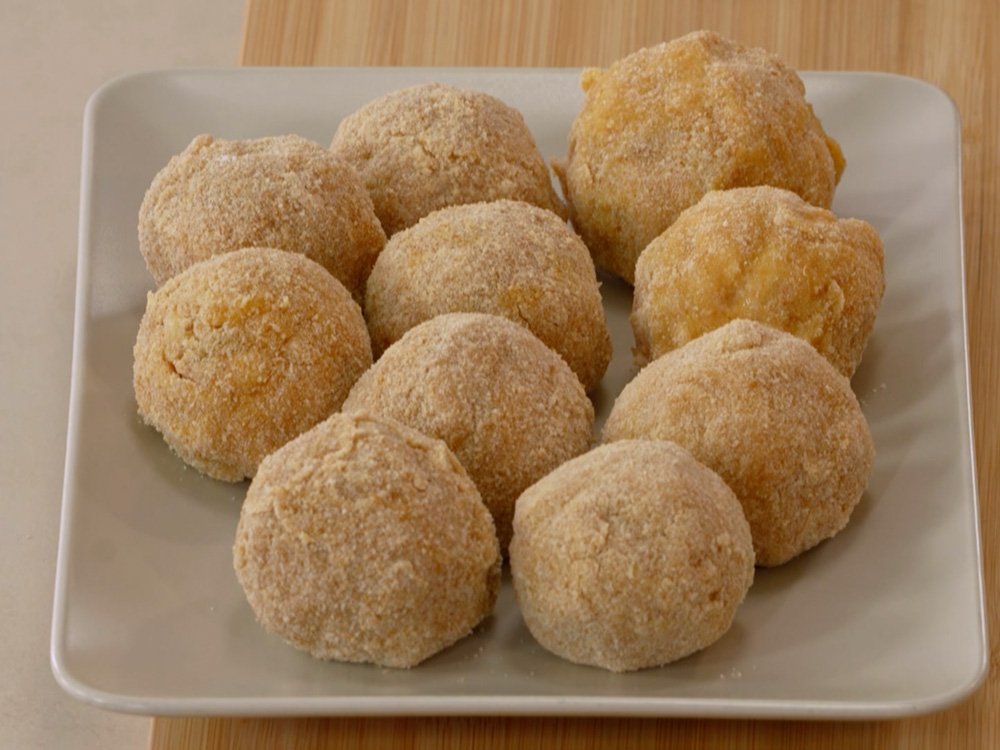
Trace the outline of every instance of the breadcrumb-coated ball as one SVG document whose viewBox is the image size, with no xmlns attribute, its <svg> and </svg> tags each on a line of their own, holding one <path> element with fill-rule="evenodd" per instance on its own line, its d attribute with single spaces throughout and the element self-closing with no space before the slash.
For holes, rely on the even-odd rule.
<svg viewBox="0 0 1000 750">
<path fill-rule="evenodd" d="M 738 500 L 722 479 L 673 442 L 625 439 L 599 447 L 560 466 L 523 493 L 516 505 L 509 562 L 517 602 L 531 634 L 547 649 L 568 660 L 620 672 L 667 664 L 711 645 L 727 632 L 754 578 L 754 555 L 749 528 Z"/>
<path fill-rule="evenodd" d="M 385 236 L 374 212 L 371 199 L 352 167 L 315 142 L 293 135 L 241 140 L 216 139 L 207 134 L 198 136 L 156 175 L 145 196 L 139 214 L 139 246 L 148 267 L 158 286 L 194 263 L 222 253 L 252 246 L 271 247 L 302 254 L 322 265 L 349 289 L 359 303 L 363 300 L 364 284 L 377 256 L 385 244 Z"/>
<path fill-rule="evenodd" d="M 301 255 L 270 248 L 245 248 L 195 264 L 149 294 L 134 348 L 134 389 L 141 418 L 161 432 L 168 445 L 186 462 L 209 476 L 234 482 L 254 476 L 261 459 L 338 409 L 356 380 L 373 362 L 367 330 L 359 307 L 345 287 L 318 264 Z"/>
<path fill-rule="evenodd" d="M 337 413 L 267 457 L 250 486 L 240 516 L 233 552 L 236 575 L 259 622 L 293 646 L 322 659 L 372 663 L 392 667 L 411 667 L 468 635 L 493 609 L 499 588 L 501 560 L 493 523 L 475 487 L 446 445 L 396 423 L 362 414 L 346 415 Z"/>
<path fill-rule="evenodd" d="M 605 70 L 587 68 L 580 79 L 586 97 L 570 129 L 567 158 L 553 163 L 570 207 L 571 218 L 594 257 L 597 266 L 632 282 L 637 258 L 646 245 L 667 228 L 681 212 L 708 191 L 763 184 L 789 188 L 811 203 L 828 209 L 845 163 L 838 144 L 826 135 L 805 96 L 804 84 L 795 72 L 766 50 L 744 47 L 713 32 L 699 31 L 628 55 Z"/>
<path fill-rule="evenodd" d="M 602 431 L 605 442 L 640 438 L 676 441 L 724 479 L 742 503 L 751 531 L 758 566 L 780 565 L 842 530 L 866 488 L 874 460 L 874 446 L 868 425 L 848 380 L 808 343 L 799 338 L 754 321 L 736 320 L 656 359 L 640 371 L 618 396 Z"/>
<path fill-rule="evenodd" d="M 508 198 L 525 201 L 567 217 L 566 207 L 553 188 L 550 172 L 520 112 L 492 95 L 431 82 L 383 94 L 340 122 L 330 148 L 358 170 L 374 201 L 375 210 L 388 237 L 414 224 L 423 216 L 446 206 Z"/>
<path fill-rule="evenodd" d="M 522 326 L 498 316 L 476 313 L 447 313 L 417 325 L 386 350 L 379 360 L 358 380 L 343 405 L 344 412 L 361 410 L 391 418 L 447 443 L 475 483 L 494 518 L 502 552 L 509 543 L 515 501 L 522 491 L 563 462 L 589 449 L 593 438 L 594 409 L 580 382 L 563 359 Z"/>
<path fill-rule="evenodd" d="M 852 376 L 863 355 L 885 288 L 882 239 L 871 225 L 858 219 L 839 219 L 828 210 L 812 206 L 790 191 L 766 186 L 709 192 L 644 249 L 637 263 L 631 323 L 635 335 L 637 361 L 640 365 L 736 318 L 751 319 L 784 330 L 808 341 L 846 377 Z"/>
<path fill-rule="evenodd" d="M 589 392 L 597 387 L 611 359 L 612 347 L 594 266 L 585 245 L 566 223 L 553 213 L 524 202 L 501 200 L 443 208 L 421 219 L 416 225 L 394 235 L 377 260 L 366 289 L 365 310 L 375 357 L 415 325 L 445 312 L 479 312 L 500 315 L 525 326 L 565 359 Z"/>
</svg>

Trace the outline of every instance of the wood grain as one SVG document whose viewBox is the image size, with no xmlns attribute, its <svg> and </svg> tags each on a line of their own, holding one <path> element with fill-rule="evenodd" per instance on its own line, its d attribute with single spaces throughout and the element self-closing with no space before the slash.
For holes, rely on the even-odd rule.
<svg viewBox="0 0 1000 750">
<path fill-rule="evenodd" d="M 315 748 L 473 748 L 617 748 L 621 750 L 670 747 L 740 750 L 779 748 L 1000 748 L 1000 612 L 997 570 L 1000 564 L 1000 293 L 998 182 L 1000 135 L 1000 89 L 992 76 L 1000 69 L 1000 11 L 995 0 L 843 0 L 839 2 L 780 0 L 571 0 L 479 2 L 461 0 L 248 0 L 240 59 L 243 65 L 351 65 L 564 66 L 605 65 L 634 50 L 700 28 L 711 28 L 744 43 L 769 48 L 798 69 L 879 70 L 918 77 L 942 87 L 956 102 L 962 115 L 965 246 L 972 391 L 990 643 L 990 670 L 984 686 L 970 699 L 950 709 L 926 716 L 887 722 L 806 722 L 537 718 L 410 718 L 254 719 L 198 718 L 155 719 L 150 737 L 153 750 L 224 748 L 308 750 Z"/>
</svg>

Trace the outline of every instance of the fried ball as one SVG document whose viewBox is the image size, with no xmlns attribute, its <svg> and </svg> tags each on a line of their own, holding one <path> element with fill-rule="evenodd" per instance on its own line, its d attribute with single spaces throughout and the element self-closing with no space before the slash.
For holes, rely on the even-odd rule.
<svg viewBox="0 0 1000 750">
<path fill-rule="evenodd" d="M 597 266 L 632 282 L 637 258 L 646 245 L 672 224 L 682 210 L 696 203 L 707 191 L 765 184 L 791 189 L 812 204 L 828 209 L 845 163 L 838 144 L 826 135 L 804 95 L 804 84 L 795 72 L 766 50 L 745 47 L 711 32 L 701 31 L 634 53 L 614 63 L 608 70 L 586 69 L 580 80 L 586 98 L 570 129 L 567 159 L 553 163 L 570 207 L 572 222 L 593 254 Z"/>
<path fill-rule="evenodd" d="M 643 368 L 619 395 L 603 428 L 604 441 L 641 438 L 676 441 L 724 479 L 739 499 L 750 526 L 758 566 L 780 565 L 843 529 L 866 487 L 874 462 L 874 446 L 865 418 L 848 381 L 806 341 L 753 321 L 735 320 L 659 358 Z"/>
<path fill-rule="evenodd" d="M 754 555 L 749 528 L 737 499 L 721 478 L 676 444 L 664 441 L 625 440 L 601 446 L 566 463 L 528 489 L 517 501 L 510 552 L 510 564 L 516 599 L 531 634 L 548 650 L 571 661 L 621 672 L 666 664 L 709 646 L 727 632 L 754 578 Z"/>
<path fill-rule="evenodd" d="M 376 357 L 414 325 L 446 312 L 483 312 L 502 316 L 525 326 L 565 359 L 589 392 L 597 387 L 611 359 L 612 348 L 593 262 L 584 244 L 568 225 L 551 212 L 523 202 L 502 200 L 443 208 L 423 218 L 418 224 L 393 236 L 376 263 L 366 290 L 365 311 Z"/>
<path fill-rule="evenodd" d="M 386 240 L 369 197 L 354 169 L 316 143 L 294 135 L 230 141 L 199 135 L 155 177 L 145 196 L 139 214 L 139 246 L 148 267 L 158 286 L 194 263 L 212 256 L 250 246 L 272 247 L 303 254 L 323 266 L 349 289 L 359 303 L 363 300 L 364 283 Z"/>
<path fill-rule="evenodd" d="M 594 410 L 580 382 L 563 359 L 522 326 L 501 317 L 478 313 L 447 313 L 417 325 L 386 350 L 380 359 L 358 380 L 342 407 L 347 412 L 362 410 L 394 419 L 448 444 L 472 478 L 495 519 L 501 550 L 505 552 L 509 542 L 515 501 L 524 489 L 565 461 L 589 449 L 593 438 Z"/>
<path fill-rule="evenodd" d="M 185 270 L 148 296 L 134 348 L 134 389 L 141 418 L 161 432 L 167 443 L 183 460 L 205 474 L 222 480 L 239 481 L 254 475 L 263 457 L 338 410 L 354 382 L 372 363 L 369 339 L 361 311 L 345 287 L 316 263 L 301 255 L 270 248 L 248 248 L 210 258 Z"/>
<path fill-rule="evenodd" d="M 492 520 L 472 482 L 445 444 L 398 424 L 366 415 L 335 414 L 264 459 L 243 503 L 233 551 L 235 571 L 253 611 L 266 629 L 317 658 L 370 663 L 392 667 L 411 667 L 463 638 L 493 610 L 499 587 L 501 559 Z"/>
<path fill-rule="evenodd" d="M 765 186 L 708 192 L 697 204 L 681 213 L 677 220 L 642 252 L 637 263 L 631 323 L 635 335 L 637 361 L 640 365 L 736 318 L 756 320 L 803 338 L 829 359 L 844 376 L 851 377 L 861 359 L 884 292 L 883 243 L 871 224 L 855 219 L 837 219 L 830 211 L 812 206 L 790 191 Z"/>
<path fill-rule="evenodd" d="M 414 224 L 423 216 L 447 206 L 506 198 L 525 201 L 567 217 L 567 209 L 553 188 L 550 172 L 520 112 L 491 95 L 434 83 L 394 91 L 377 98 L 340 122 L 330 148 L 358 170 L 374 201 L 375 211 L 388 237 Z"/>
</svg>

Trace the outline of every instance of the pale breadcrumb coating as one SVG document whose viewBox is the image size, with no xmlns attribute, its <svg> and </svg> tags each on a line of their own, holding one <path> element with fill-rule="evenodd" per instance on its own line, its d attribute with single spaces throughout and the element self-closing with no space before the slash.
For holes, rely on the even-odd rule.
<svg viewBox="0 0 1000 750">
<path fill-rule="evenodd" d="M 213 257 L 189 268 L 149 295 L 134 347 L 134 389 L 141 418 L 161 432 L 169 445 L 184 461 L 212 477 L 232 481 L 253 477 L 262 458 L 338 409 L 357 378 L 372 364 L 369 339 L 360 308 L 343 285 L 316 263 L 301 255 L 271 248 L 248 248 Z"/>
<path fill-rule="evenodd" d="M 736 318 L 751 319 L 784 330 L 808 341 L 846 377 L 851 377 L 860 362 L 885 289 L 882 241 L 872 225 L 857 219 L 839 219 L 830 211 L 812 206 L 790 191 L 765 186 L 708 192 L 698 203 L 682 212 L 676 221 L 644 249 L 637 263 L 631 324 L 635 335 L 637 361 L 640 365 Z"/>
<path fill-rule="evenodd" d="M 611 359 L 612 347 L 594 266 L 586 247 L 566 223 L 553 213 L 524 202 L 501 200 L 443 208 L 421 219 L 415 226 L 393 235 L 377 260 L 366 289 L 365 312 L 376 357 L 414 325 L 446 312 L 479 312 L 500 315 L 525 326 L 565 359 L 589 392 L 597 387 Z"/>
<path fill-rule="evenodd" d="M 722 479 L 673 442 L 625 440 L 599 447 L 564 464 L 524 492 L 516 504 L 509 560 L 517 602 L 530 632 L 547 649 L 571 661 L 621 672 L 667 664 L 708 646 L 727 632 L 754 578 L 754 556 L 750 531 L 738 500 Z"/>
<path fill-rule="evenodd" d="M 515 501 L 523 490 L 563 462 L 589 449 L 593 439 L 594 409 L 580 382 L 563 359 L 522 326 L 501 317 L 477 313 L 447 313 L 417 325 L 386 350 L 382 357 L 358 380 L 342 407 L 345 412 L 361 410 L 389 417 L 447 443 L 472 478 L 494 518 L 502 552 L 509 542 Z"/>
<path fill-rule="evenodd" d="M 719 474 L 739 498 L 750 526 L 758 566 L 782 564 L 840 531 L 848 522 L 867 485 L 874 461 L 874 446 L 866 420 L 847 379 L 806 341 L 753 321 L 736 320 L 652 361 L 627 385 L 617 399 L 602 431 L 605 442 L 638 438 L 673 440 L 688 449 L 695 458 Z"/>
<path fill-rule="evenodd" d="M 766 183 L 792 190 L 811 203 L 828 209 L 845 163 L 838 144 L 826 135 L 805 97 L 804 85 L 796 73 L 772 54 L 757 48 L 746 48 L 715 33 L 700 31 L 628 55 L 604 71 L 593 68 L 583 71 L 584 102 L 570 129 L 567 158 L 553 163 L 569 205 L 572 221 L 594 256 L 596 265 L 632 283 L 636 260 L 646 245 L 673 223 L 679 213 L 709 191 Z"/>
<path fill-rule="evenodd" d="M 158 285 L 194 263 L 225 252 L 251 246 L 272 247 L 303 254 L 322 265 L 349 289 L 359 303 L 363 300 L 365 281 L 386 240 L 369 197 L 354 169 L 315 142 L 293 135 L 229 141 L 200 134 L 156 175 L 145 196 L 139 213 L 139 245 L 148 267 Z"/>
<path fill-rule="evenodd" d="M 494 607 L 499 587 L 501 560 L 492 520 L 475 487 L 446 445 L 399 424 L 362 414 L 336 414 L 265 458 L 248 491 L 237 529 L 233 553 L 236 574 L 260 623 L 292 645 L 322 659 L 372 663 L 392 667 L 411 667 L 466 636 Z"/>
<path fill-rule="evenodd" d="M 373 198 L 376 212 L 388 237 L 416 223 L 421 217 L 446 206 L 508 198 L 522 200 L 567 217 L 566 207 L 553 188 L 550 172 L 520 112 L 493 96 L 432 82 L 391 92 L 375 99 L 340 122 L 330 148 L 356 168 Z"/>
</svg>

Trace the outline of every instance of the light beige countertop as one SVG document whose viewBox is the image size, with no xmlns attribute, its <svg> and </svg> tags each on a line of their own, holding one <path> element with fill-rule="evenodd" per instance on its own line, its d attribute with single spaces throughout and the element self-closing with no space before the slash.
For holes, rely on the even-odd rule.
<svg viewBox="0 0 1000 750">
<path fill-rule="evenodd" d="M 182 66 L 226 66 L 236 64 L 244 6 L 242 0 L 181 0 L 163 4 L 144 0 L 84 0 L 74 3 L 3 0 L 0 7 L 0 228 L 6 268 L 0 276 L 0 378 L 0 672 L 0 747 L 11 750 L 144 747 L 148 742 L 149 718 L 114 714 L 77 702 L 58 687 L 49 665 L 49 637 L 66 437 L 72 343 L 83 111 L 89 95 L 105 81 L 136 70 Z"/>
</svg>

